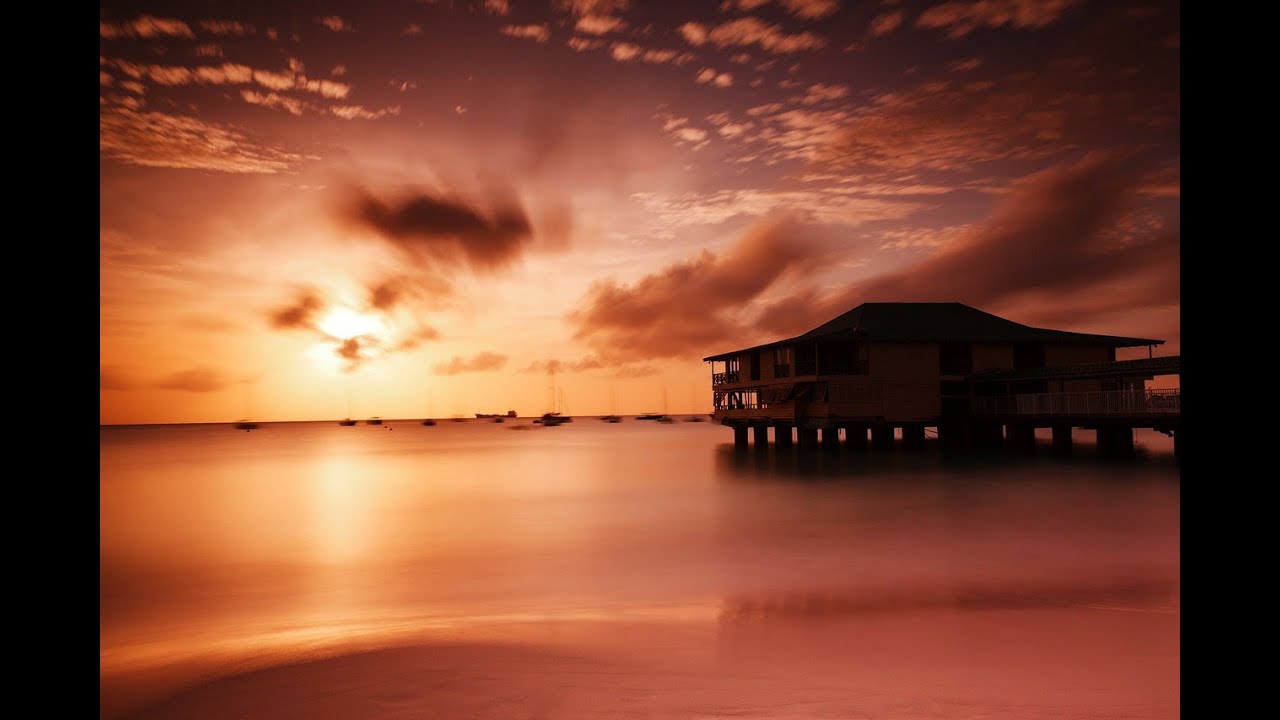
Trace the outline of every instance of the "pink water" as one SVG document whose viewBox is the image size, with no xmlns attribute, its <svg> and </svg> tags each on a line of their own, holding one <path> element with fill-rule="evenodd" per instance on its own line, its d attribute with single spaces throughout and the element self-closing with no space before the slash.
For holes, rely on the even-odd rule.
<svg viewBox="0 0 1280 720">
<path fill-rule="evenodd" d="M 556 428 L 481 422 L 342 427 L 335 424 L 271 424 L 248 434 L 222 426 L 104 428 L 101 432 L 101 676 L 103 717 L 740 717 L 873 718 L 1178 717 L 1179 708 L 1179 472 L 1165 437 L 1139 432 L 1137 458 L 1105 463 L 1083 442 L 1072 459 L 1055 459 L 1044 446 L 1032 457 L 950 458 L 930 449 L 922 453 L 784 455 L 733 451 L 731 431 L 713 424 L 579 421 Z"/>
</svg>

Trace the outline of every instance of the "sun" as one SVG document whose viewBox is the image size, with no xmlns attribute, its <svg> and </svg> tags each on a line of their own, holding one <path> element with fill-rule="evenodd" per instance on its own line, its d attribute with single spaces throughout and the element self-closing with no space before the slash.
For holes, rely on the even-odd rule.
<svg viewBox="0 0 1280 720">
<path fill-rule="evenodd" d="M 345 340 L 360 336 L 381 336 L 385 331 L 385 327 L 379 318 L 347 308 L 336 308 L 323 317 L 318 323 L 319 328 L 327 334 L 340 340 Z"/>
</svg>

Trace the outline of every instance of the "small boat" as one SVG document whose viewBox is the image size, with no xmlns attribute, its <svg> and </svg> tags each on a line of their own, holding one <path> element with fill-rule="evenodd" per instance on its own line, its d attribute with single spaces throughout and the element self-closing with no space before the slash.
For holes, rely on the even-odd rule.
<svg viewBox="0 0 1280 720">
<path fill-rule="evenodd" d="M 259 428 L 259 424 L 251 421 L 241 421 L 234 424 L 234 429 L 249 431 L 254 430 Z"/>
<path fill-rule="evenodd" d="M 666 415 L 661 415 L 663 416 L 656 418 L 657 422 L 666 424 L 670 424 L 674 422 L 672 418 Z"/>
<path fill-rule="evenodd" d="M 705 418 L 700 415 L 692 415 L 686 419 L 686 422 L 696 422 L 698 423 L 705 422 Z"/>
<path fill-rule="evenodd" d="M 502 416 L 494 416 L 493 418 L 493 422 L 498 423 L 503 423 L 506 419 Z"/>
<path fill-rule="evenodd" d="M 645 414 L 639 415 L 635 418 L 638 420 L 660 420 L 666 416 L 661 413 L 647 413 Z"/>
<path fill-rule="evenodd" d="M 463 417 L 459 416 L 454 416 L 456 417 L 451 418 L 451 421 L 457 423 L 461 423 L 466 421 L 467 420 Z"/>
<path fill-rule="evenodd" d="M 620 416 L 612 414 L 604 416 L 600 418 L 603 422 L 612 423 L 619 423 L 621 420 Z"/>
<path fill-rule="evenodd" d="M 382 425 L 383 422 L 381 418 L 376 417 L 366 420 L 366 424 L 371 425 Z"/>
<path fill-rule="evenodd" d="M 355 426 L 357 423 L 357 421 L 353 419 L 348 418 L 339 421 L 339 425 L 344 427 Z"/>
<path fill-rule="evenodd" d="M 507 418 L 514 418 L 518 417 L 516 411 L 513 410 L 509 410 L 506 415 Z"/>
<path fill-rule="evenodd" d="M 421 424 L 424 426 L 435 426 L 437 422 L 433 419 L 424 419 Z"/>
<path fill-rule="evenodd" d="M 569 419 L 561 416 L 557 413 L 545 413 L 540 420 L 541 424 L 548 427 L 553 427 L 570 421 Z"/>
</svg>

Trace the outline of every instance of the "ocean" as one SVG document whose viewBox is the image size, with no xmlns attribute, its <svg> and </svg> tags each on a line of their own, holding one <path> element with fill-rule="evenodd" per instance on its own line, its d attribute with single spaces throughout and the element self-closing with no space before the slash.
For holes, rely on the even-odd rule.
<svg viewBox="0 0 1280 720">
<path fill-rule="evenodd" d="M 338 426 L 336 422 L 266 424 L 248 433 L 223 425 L 102 427 L 100 434 L 100 666 L 102 717 L 511 718 L 1175 718 L 1179 716 L 1179 469 L 1167 437 L 1138 430 L 1135 456 L 1117 461 L 1094 453 L 1092 433 L 1078 432 L 1072 457 L 1053 456 L 1046 436 L 1034 453 L 949 454 L 930 444 L 922 451 L 734 450 L 730 429 L 705 423 L 602 422 L 591 417 L 548 429 L 522 420 Z"/>
</svg>

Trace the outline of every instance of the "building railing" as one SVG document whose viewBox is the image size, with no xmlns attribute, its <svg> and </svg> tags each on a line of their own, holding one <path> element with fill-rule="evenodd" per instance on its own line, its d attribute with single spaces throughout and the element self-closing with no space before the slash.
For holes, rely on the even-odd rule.
<svg viewBox="0 0 1280 720">
<path fill-rule="evenodd" d="M 791 373 L 791 368 L 790 364 L 775 364 L 774 369 L 774 377 L 777 378 L 789 377 Z"/>
<path fill-rule="evenodd" d="M 796 376 L 807 376 L 816 375 L 816 361 L 809 360 L 811 361 L 796 361 Z"/>
<path fill-rule="evenodd" d="M 713 373 L 713 384 L 718 385 L 736 383 L 740 381 L 740 372 L 736 370 L 717 373 Z"/>
<path fill-rule="evenodd" d="M 973 397 L 972 409 L 975 414 L 998 415 L 1068 415 L 1079 416 L 1102 415 L 1180 415 L 1180 389 L 1149 389 L 1136 391 L 1109 391 L 1025 394 L 1010 396 Z"/>
</svg>

